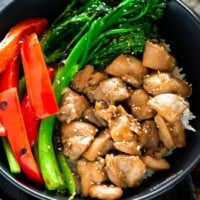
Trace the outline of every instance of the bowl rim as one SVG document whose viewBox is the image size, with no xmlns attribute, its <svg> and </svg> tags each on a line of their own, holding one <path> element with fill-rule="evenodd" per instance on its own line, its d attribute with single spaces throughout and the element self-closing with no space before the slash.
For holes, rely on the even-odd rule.
<svg viewBox="0 0 200 200">
<path fill-rule="evenodd" d="M 184 174 L 181 173 L 176 175 L 172 180 L 167 182 L 166 181 L 166 184 L 164 179 L 160 186 L 158 185 L 155 190 L 153 189 L 147 194 L 142 195 L 144 196 L 139 197 L 139 195 L 135 195 L 134 197 L 138 200 L 140 200 L 148 198 L 149 200 L 158 196 L 166 192 L 172 188 L 177 184 L 182 181 L 185 177 L 191 173 L 192 169 L 195 168 L 200 161 L 200 153 L 193 161 L 190 165 L 191 166 L 184 170 Z M 43 199 L 54 200 L 55 198 L 39 192 L 39 191 L 34 188 L 34 189 L 24 184 L 12 176 L 9 171 L 5 169 L 0 165 L 0 175 L 2 176 L 9 182 L 14 186 L 26 193 L 40 199 Z M 196 22 L 200 27 L 200 15 L 198 15 L 195 11 L 188 7 L 185 3 L 180 0 L 168 0 L 168 2 L 174 2 L 180 5 L 186 12 L 190 14 L 190 15 Z M 17 0 L 1 0 L 0 3 L 0 12 L 4 11 L 8 7 Z M 133 197 L 128 197 L 127 200 L 132 198 Z M 164 184 L 162 185 L 163 182 Z"/>
</svg>

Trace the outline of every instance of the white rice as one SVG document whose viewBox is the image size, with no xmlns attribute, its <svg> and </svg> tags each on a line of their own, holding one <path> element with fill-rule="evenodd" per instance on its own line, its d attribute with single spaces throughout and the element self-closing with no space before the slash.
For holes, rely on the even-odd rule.
<svg viewBox="0 0 200 200">
<path fill-rule="evenodd" d="M 181 68 L 177 66 L 176 66 L 172 72 L 172 75 L 176 77 L 181 79 L 185 79 L 185 75 L 186 76 L 183 72 L 182 74 L 183 68 Z"/>
<path fill-rule="evenodd" d="M 184 127 L 185 129 L 195 132 L 197 131 L 190 125 L 190 120 L 192 120 L 196 118 L 194 114 L 188 109 L 186 109 L 183 114 L 181 120 Z"/>
</svg>

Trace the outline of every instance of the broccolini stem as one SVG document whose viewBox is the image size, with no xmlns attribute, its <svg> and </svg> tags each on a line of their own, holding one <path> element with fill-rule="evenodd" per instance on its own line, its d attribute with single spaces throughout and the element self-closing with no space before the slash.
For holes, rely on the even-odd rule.
<svg viewBox="0 0 200 200">
<path fill-rule="evenodd" d="M 7 139 L 8 138 L 2 137 L 3 146 L 5 151 L 9 166 L 10 170 L 10 172 L 16 174 L 21 172 L 21 169 L 19 164 L 15 157 L 15 156 L 11 148 Z"/>
<path fill-rule="evenodd" d="M 63 175 L 63 177 L 70 195 L 69 200 L 75 199 L 74 198 L 74 197 L 76 194 L 76 186 L 75 177 L 73 173 L 70 168 L 69 164 L 65 155 L 62 153 L 58 151 L 56 152 L 58 161 L 61 171 Z"/>
<path fill-rule="evenodd" d="M 51 117 L 46 118 L 41 121 L 38 140 L 38 154 L 40 167 L 41 171 L 45 184 L 46 188 L 49 190 L 65 189 L 66 185 L 64 181 L 58 165 L 52 140 L 53 128 L 52 124 L 54 125 L 55 120 L 55 116 L 51 116 Z"/>
</svg>

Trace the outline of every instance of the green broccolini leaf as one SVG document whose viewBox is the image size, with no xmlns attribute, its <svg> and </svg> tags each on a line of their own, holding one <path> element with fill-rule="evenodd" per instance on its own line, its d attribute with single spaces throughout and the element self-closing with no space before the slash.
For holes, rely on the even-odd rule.
<svg viewBox="0 0 200 200">
<path fill-rule="evenodd" d="M 115 58 L 119 55 L 123 53 L 126 54 L 138 55 L 138 56 L 143 52 L 144 48 L 144 43 L 147 39 L 158 38 L 158 35 L 157 26 L 148 22 L 138 22 L 131 26 L 127 24 L 115 29 L 105 32 L 102 36 L 101 43 L 100 41 L 96 47 L 95 45 L 95 48 L 91 50 L 91 54 L 89 55 L 88 56 L 88 63 L 92 63 L 95 66 L 105 66 L 108 64 Z"/>
<path fill-rule="evenodd" d="M 41 45 L 46 58 L 47 63 L 50 63 L 65 59 L 69 54 L 73 48 L 80 39 L 89 29 L 92 23 L 99 18 L 105 16 L 116 8 L 117 6 L 119 11 L 120 6 L 124 8 L 120 11 L 123 13 L 118 20 L 115 16 L 113 20 L 117 21 L 118 26 L 122 26 L 129 25 L 129 27 L 134 26 L 138 26 L 137 20 L 141 21 L 140 24 L 140 30 L 146 34 L 142 37 L 139 32 L 135 31 L 131 34 L 126 33 L 128 39 L 132 35 L 135 37 L 131 40 L 135 42 L 130 42 L 130 38 L 128 44 L 131 44 L 130 51 L 125 52 L 128 53 L 134 52 L 135 53 L 140 52 L 145 41 L 151 33 L 148 28 L 148 24 L 151 25 L 154 21 L 158 19 L 162 16 L 164 9 L 166 5 L 166 0 L 134 0 L 126 2 L 127 1 L 101 0 L 92 0 L 88 1 L 84 0 L 80 1 L 76 0 L 71 0 L 63 12 L 53 23 L 49 29 L 45 33 L 41 38 Z M 105 49 L 112 48 L 108 47 L 114 44 L 113 42 L 107 43 L 108 39 L 106 38 L 102 43 L 101 47 Z M 115 48 L 119 53 L 120 46 L 118 48 L 115 44 Z M 116 40 L 119 38 L 119 34 L 115 34 Z M 127 8 L 122 5 L 124 1 Z M 125 45 L 125 43 L 118 43 L 121 45 Z M 109 25 L 109 21 L 105 23 Z M 128 8 L 132 7 L 132 9 Z M 94 57 L 98 57 L 97 55 Z"/>
<path fill-rule="evenodd" d="M 71 1 L 71 2 L 65 9 L 61 15 L 56 19 L 48 30 L 44 33 L 40 39 L 40 43 L 46 58 L 47 63 L 55 62 L 67 56 L 69 52 L 77 42 L 83 34 L 85 34 L 93 20 L 104 15 L 109 12 L 111 8 L 106 5 L 103 1 L 96 0 L 90 1 L 75 1 Z"/>
</svg>

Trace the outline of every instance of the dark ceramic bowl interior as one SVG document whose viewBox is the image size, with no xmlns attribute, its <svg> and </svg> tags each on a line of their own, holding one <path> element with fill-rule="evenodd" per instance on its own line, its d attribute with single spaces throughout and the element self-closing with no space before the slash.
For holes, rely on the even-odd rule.
<svg viewBox="0 0 200 200">
<path fill-rule="evenodd" d="M 199 104 L 200 100 L 200 56 L 199 52 L 200 44 L 200 19 L 180 2 L 179 1 L 171 0 L 168 4 L 164 17 L 160 22 L 160 30 L 162 35 L 170 45 L 173 54 L 177 59 L 179 67 L 182 67 L 187 79 L 193 85 L 193 96 L 189 99 L 191 106 L 191 111 L 197 116 L 192 122 L 193 127 L 197 130 L 195 133 L 187 131 L 187 147 L 175 151 L 168 159 L 172 166 L 170 170 L 163 172 L 157 172 L 150 178 L 144 181 L 139 188 L 127 190 L 122 199 L 150 199 L 159 195 L 173 187 L 191 172 L 200 160 L 200 108 Z M 47 17 L 50 21 L 54 19 L 64 7 L 68 1 L 64 0 L 28 0 L 30 1 L 24 0 L 1 0 L 0 5 L 0 40 L 2 38 L 12 25 L 23 19 L 31 17 Z M 47 191 L 44 187 L 39 187 L 30 182 L 22 175 L 15 176 L 9 173 L 9 171 L 3 149 L 0 143 L 0 173 L 10 182 L 21 190 L 39 199 L 66 199 L 66 196 Z"/>
</svg>

